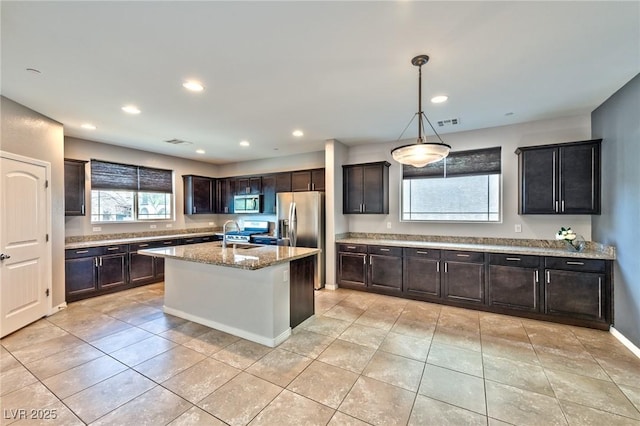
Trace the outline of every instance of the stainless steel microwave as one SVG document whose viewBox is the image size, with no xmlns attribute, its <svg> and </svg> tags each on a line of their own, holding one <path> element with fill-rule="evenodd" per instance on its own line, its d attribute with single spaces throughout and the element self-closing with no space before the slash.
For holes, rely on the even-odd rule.
<svg viewBox="0 0 640 426">
<path fill-rule="evenodd" d="M 249 195 L 238 195 L 234 196 L 234 213 L 260 213 L 262 206 L 262 196 L 259 194 L 253 194 Z"/>
</svg>

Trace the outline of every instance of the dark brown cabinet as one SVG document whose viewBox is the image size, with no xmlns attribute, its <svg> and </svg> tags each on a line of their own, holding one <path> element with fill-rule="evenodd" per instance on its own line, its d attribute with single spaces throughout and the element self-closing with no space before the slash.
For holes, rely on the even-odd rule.
<svg viewBox="0 0 640 426">
<path fill-rule="evenodd" d="M 65 203 L 65 216 L 84 216 L 86 211 L 85 198 L 85 167 L 86 161 L 68 159 L 64 159 L 64 181 Z"/>
<path fill-rule="evenodd" d="M 601 139 L 587 141 L 549 145 L 517 148 L 516 152 L 519 157 L 519 214 L 600 214 L 601 204 L 600 196 L 601 190 L 600 186 L 601 178 L 600 153 Z"/>
<path fill-rule="evenodd" d="M 120 289 L 127 285 L 127 245 L 115 245 L 117 246 L 95 247 L 85 249 L 65 250 L 65 269 L 66 301 L 70 302 Z"/>
<path fill-rule="evenodd" d="M 488 302 L 490 306 L 534 312 L 538 312 L 541 298 L 540 291 L 540 257 L 534 256 L 499 254 L 489 254 L 489 271 Z"/>
<path fill-rule="evenodd" d="M 380 162 L 343 166 L 343 214 L 389 214 L 389 171 L 390 163 L 384 161 Z"/>
<path fill-rule="evenodd" d="M 402 290 L 402 271 L 403 265 L 402 248 L 396 247 L 372 246 L 368 246 L 369 268 L 368 285 L 379 292 L 387 294 L 399 294 Z"/>
<path fill-rule="evenodd" d="M 160 257 L 154 257 L 136 253 L 139 250 L 162 247 L 173 246 L 180 244 L 190 244 L 198 242 L 197 237 L 193 237 L 192 241 L 185 242 L 184 240 L 170 239 L 159 241 L 153 241 L 131 244 L 129 246 L 129 260 L 128 264 L 129 270 L 129 281 L 132 286 L 136 286 L 161 281 L 164 277 L 164 258 Z"/>
<path fill-rule="evenodd" d="M 297 192 L 304 191 L 325 191 L 325 168 L 321 169 L 304 170 L 291 172 L 291 191 Z"/>
<path fill-rule="evenodd" d="M 216 194 L 216 184 L 215 179 L 207 177 L 188 175 L 183 175 L 184 193 L 184 214 L 190 215 L 195 214 L 210 214 L 214 213 L 215 204 L 214 197 Z"/>
<path fill-rule="evenodd" d="M 235 195 L 256 194 L 260 194 L 262 190 L 262 176 L 251 176 L 249 177 L 239 177 L 235 179 Z"/>
<path fill-rule="evenodd" d="M 484 274 L 485 268 L 484 257 L 484 253 L 472 252 L 445 251 L 443 254 L 444 265 L 443 284 L 443 297 L 449 299 L 473 303 L 482 304 L 485 300 L 485 283 Z"/>
<path fill-rule="evenodd" d="M 610 318 L 611 311 L 610 290 L 606 262 L 599 260 L 588 259 L 556 258 L 546 257 L 545 262 L 545 313 L 550 315 L 601 321 Z"/>
<path fill-rule="evenodd" d="M 441 253 L 440 250 L 407 248 L 404 248 L 403 279 L 403 293 L 408 296 L 418 298 L 424 300 L 435 300 L 439 299 L 441 295 L 440 262 Z"/>
<path fill-rule="evenodd" d="M 216 213 L 221 213 L 226 214 L 234 212 L 233 207 L 233 199 L 235 191 L 235 181 L 232 179 L 227 178 L 223 179 L 218 179 L 216 182 L 216 186 L 215 209 Z"/>
<path fill-rule="evenodd" d="M 311 256 L 289 262 L 290 264 L 290 328 L 295 327 L 314 314 L 314 286 L 316 262 L 315 256 Z"/>
<path fill-rule="evenodd" d="M 367 285 L 367 245 L 348 245 L 342 244 L 338 246 L 338 263 L 337 267 L 338 271 L 338 283 L 342 286 L 349 288 L 365 288 Z"/>
</svg>

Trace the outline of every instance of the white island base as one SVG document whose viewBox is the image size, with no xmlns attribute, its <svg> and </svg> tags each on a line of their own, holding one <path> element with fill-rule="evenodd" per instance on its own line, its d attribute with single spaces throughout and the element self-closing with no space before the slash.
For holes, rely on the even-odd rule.
<svg viewBox="0 0 640 426">
<path fill-rule="evenodd" d="M 164 311 L 169 314 L 229 333 L 245 339 L 271 347 L 275 347 L 291 335 L 290 320 L 290 295 L 289 276 L 290 266 L 289 262 L 254 270 L 239 269 L 165 257 L 165 292 Z"/>
</svg>

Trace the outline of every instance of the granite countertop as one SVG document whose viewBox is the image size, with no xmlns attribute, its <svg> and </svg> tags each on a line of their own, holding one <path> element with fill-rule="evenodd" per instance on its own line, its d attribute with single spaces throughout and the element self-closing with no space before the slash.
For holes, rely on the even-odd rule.
<svg viewBox="0 0 640 426">
<path fill-rule="evenodd" d="M 478 242 L 468 241 L 454 241 L 460 238 L 451 238 L 454 242 L 446 241 L 446 237 L 437 238 L 441 241 L 435 241 L 421 240 L 418 235 L 416 240 L 410 240 L 411 236 L 404 235 L 397 238 L 389 237 L 384 234 L 377 235 L 373 234 L 366 235 L 349 235 L 336 237 L 336 243 L 347 244 L 380 245 L 402 247 L 439 249 L 496 253 L 577 258 L 592 259 L 615 260 L 615 248 L 593 243 L 588 244 L 586 249 L 582 252 L 570 251 L 565 247 L 553 247 L 551 242 L 544 240 L 528 240 L 494 239 L 489 243 L 478 237 Z"/>
<path fill-rule="evenodd" d="M 259 269 L 287 262 L 320 253 L 321 249 L 279 246 L 259 246 L 249 245 L 247 249 L 238 244 L 235 249 L 232 243 L 223 249 L 220 242 L 211 242 L 192 245 L 167 247 L 139 250 L 139 254 L 149 255 L 207 264 L 251 270 Z"/>
<path fill-rule="evenodd" d="M 174 234 L 133 237 L 109 238 L 111 239 L 95 240 L 87 241 L 69 242 L 65 243 L 65 249 L 73 249 L 95 247 L 110 245 L 126 244 L 139 242 L 154 241 L 159 241 L 168 239 L 183 238 L 189 238 L 214 235 L 218 233 L 210 231 L 208 232 L 195 232 Z"/>
</svg>

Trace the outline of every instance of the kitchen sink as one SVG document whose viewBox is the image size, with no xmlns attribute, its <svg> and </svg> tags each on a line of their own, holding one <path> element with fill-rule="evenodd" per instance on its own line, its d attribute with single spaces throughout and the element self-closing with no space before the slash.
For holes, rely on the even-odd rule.
<svg viewBox="0 0 640 426">
<path fill-rule="evenodd" d="M 235 243 L 227 242 L 227 248 L 233 248 L 237 250 L 246 250 L 256 248 L 263 247 L 263 245 L 246 243 Z M 222 247 L 222 242 L 217 242 L 215 245 L 219 247 Z"/>
</svg>

